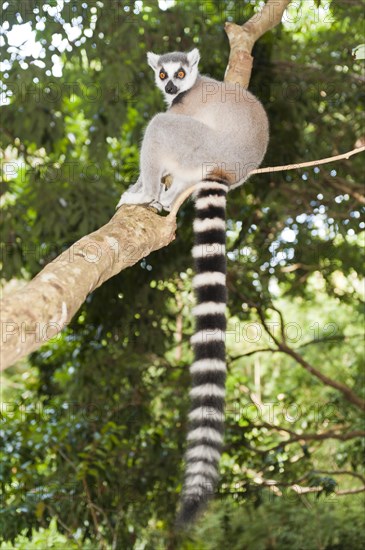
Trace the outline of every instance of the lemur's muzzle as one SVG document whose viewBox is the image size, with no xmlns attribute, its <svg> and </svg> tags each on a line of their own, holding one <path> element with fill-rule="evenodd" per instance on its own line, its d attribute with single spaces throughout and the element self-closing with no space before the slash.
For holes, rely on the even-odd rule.
<svg viewBox="0 0 365 550">
<path fill-rule="evenodd" d="M 175 86 L 171 80 L 166 84 L 165 89 L 166 93 L 171 94 L 176 94 L 178 90 L 176 86 Z"/>
</svg>

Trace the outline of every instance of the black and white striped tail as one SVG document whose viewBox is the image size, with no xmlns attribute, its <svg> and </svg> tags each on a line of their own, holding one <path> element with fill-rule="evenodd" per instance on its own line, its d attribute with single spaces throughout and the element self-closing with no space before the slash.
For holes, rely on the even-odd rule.
<svg viewBox="0 0 365 550">
<path fill-rule="evenodd" d="M 226 231 L 225 220 L 227 184 L 211 181 L 205 181 L 197 192 L 195 201 L 196 215 L 194 226 L 195 244 L 193 248 L 193 255 L 196 274 L 193 281 L 197 304 L 193 311 L 196 327 L 191 341 L 194 348 L 194 361 L 190 368 L 192 387 L 190 394 L 192 404 L 189 418 L 188 447 L 185 458 L 185 477 L 178 520 L 178 526 L 192 522 L 214 492 L 219 475 L 218 468 L 223 443 L 225 382 L 226 374 L 225 351 L 225 339 L 226 319 L 225 312 L 227 295 L 226 286 L 226 254 L 225 247 Z"/>
</svg>

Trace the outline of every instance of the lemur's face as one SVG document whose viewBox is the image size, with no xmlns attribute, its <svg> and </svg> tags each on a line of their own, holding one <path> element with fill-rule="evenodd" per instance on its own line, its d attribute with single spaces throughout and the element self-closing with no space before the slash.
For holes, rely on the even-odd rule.
<svg viewBox="0 0 365 550">
<path fill-rule="evenodd" d="M 151 52 L 147 53 L 148 62 L 155 72 L 155 81 L 158 88 L 163 92 L 166 102 L 170 105 L 176 96 L 192 87 L 196 80 L 198 73 L 198 64 L 200 57 L 198 49 L 195 49 L 187 54 L 178 52 L 171 53 L 159 56 Z"/>
</svg>

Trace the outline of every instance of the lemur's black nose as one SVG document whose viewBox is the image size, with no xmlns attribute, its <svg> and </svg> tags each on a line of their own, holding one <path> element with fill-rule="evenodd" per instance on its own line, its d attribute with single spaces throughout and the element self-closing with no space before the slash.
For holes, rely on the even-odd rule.
<svg viewBox="0 0 365 550">
<path fill-rule="evenodd" d="M 171 80 L 166 84 L 165 89 L 166 93 L 171 94 L 176 94 L 178 90 L 176 86 L 175 86 Z"/>
</svg>

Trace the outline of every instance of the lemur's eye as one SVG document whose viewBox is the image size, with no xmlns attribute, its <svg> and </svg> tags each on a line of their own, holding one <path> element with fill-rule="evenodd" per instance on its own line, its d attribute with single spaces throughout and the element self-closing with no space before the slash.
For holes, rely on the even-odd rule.
<svg viewBox="0 0 365 550">
<path fill-rule="evenodd" d="M 161 80 L 164 80 L 166 77 L 166 73 L 164 71 L 160 71 L 159 76 Z"/>
<path fill-rule="evenodd" d="M 181 79 L 185 77 L 185 71 L 181 69 L 182 70 L 179 70 L 177 75 L 179 79 Z"/>
</svg>

